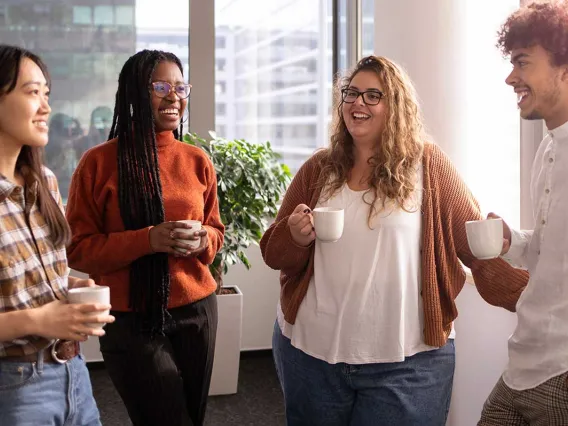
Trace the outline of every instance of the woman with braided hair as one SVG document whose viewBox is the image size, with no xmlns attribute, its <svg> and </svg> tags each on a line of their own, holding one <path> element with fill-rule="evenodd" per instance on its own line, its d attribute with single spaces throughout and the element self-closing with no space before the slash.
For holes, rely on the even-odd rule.
<svg viewBox="0 0 568 426">
<path fill-rule="evenodd" d="M 219 216 L 214 166 L 201 149 L 179 142 L 183 131 L 181 119 L 192 87 L 184 82 L 181 63 L 175 55 L 165 52 L 144 50 L 129 58 L 120 73 L 113 120 L 108 141 L 89 150 L 84 154 L 72 178 L 67 213 L 73 235 L 68 254 L 71 267 L 91 275 L 99 284 L 110 286 L 115 323 L 108 327 L 100 345 L 107 370 L 127 408 L 133 425 L 202 425 L 212 370 L 217 320 L 216 284 L 208 269 L 223 241 L 224 229 Z M 191 227 L 179 221 L 188 219 L 200 220 L 204 227 L 188 235 L 175 229 Z M 199 248 L 192 250 L 188 240 L 200 240 Z"/>
</svg>

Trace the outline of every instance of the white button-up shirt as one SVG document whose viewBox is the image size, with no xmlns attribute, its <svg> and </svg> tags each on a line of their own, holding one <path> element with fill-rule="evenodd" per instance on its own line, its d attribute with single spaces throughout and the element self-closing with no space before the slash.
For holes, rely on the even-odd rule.
<svg viewBox="0 0 568 426">
<path fill-rule="evenodd" d="M 519 391 L 535 387 L 552 378 L 568 371 L 568 122 L 549 132 L 540 145 L 533 164 L 531 182 L 531 197 L 535 222 L 535 231 L 512 231 L 512 244 L 510 250 L 503 258 L 515 266 L 528 269 L 531 277 L 517 304 L 518 323 L 515 331 L 509 340 L 509 362 L 503 378 L 508 386 Z"/>
</svg>

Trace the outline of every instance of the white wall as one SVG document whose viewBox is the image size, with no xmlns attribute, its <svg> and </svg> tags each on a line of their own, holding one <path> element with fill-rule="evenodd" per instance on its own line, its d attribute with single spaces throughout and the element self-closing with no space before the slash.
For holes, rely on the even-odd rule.
<svg viewBox="0 0 568 426">
<path fill-rule="evenodd" d="M 224 279 L 224 285 L 237 285 L 243 293 L 243 317 L 242 350 L 270 349 L 274 322 L 276 318 L 276 309 L 280 293 L 279 272 L 271 269 L 265 265 L 258 246 L 252 246 L 246 251 L 253 268 L 249 271 L 242 265 L 233 265 Z"/>
<path fill-rule="evenodd" d="M 485 401 L 501 374 L 507 362 L 507 341 L 516 326 L 516 315 L 507 311 L 490 306 L 481 297 L 473 285 L 467 284 L 456 300 L 459 315 L 455 323 L 456 335 L 456 367 L 451 407 L 447 426 L 475 426 L 478 420 Z"/>
<path fill-rule="evenodd" d="M 375 53 L 393 59 L 405 67 L 415 83 L 425 117 L 426 124 L 433 138 L 450 157 L 479 201 L 484 212 L 493 211 L 500 213 L 513 225 L 518 225 L 520 213 L 520 128 L 515 95 L 503 82 L 511 68 L 495 48 L 497 30 L 508 14 L 519 6 L 519 0 L 478 0 L 474 1 L 438 0 L 375 0 Z M 515 327 L 516 317 L 507 311 L 487 305 L 481 298 L 474 287 L 468 284 L 458 297 L 457 304 L 459 314 L 456 323 L 456 342 L 457 360 L 453 394 L 448 426 L 474 426 L 479 419 L 483 403 L 498 379 L 507 361 L 507 339 Z"/>
</svg>

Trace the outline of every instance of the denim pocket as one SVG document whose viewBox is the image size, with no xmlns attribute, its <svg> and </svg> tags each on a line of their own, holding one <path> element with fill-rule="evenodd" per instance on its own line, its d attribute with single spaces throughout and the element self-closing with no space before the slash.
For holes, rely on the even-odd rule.
<svg viewBox="0 0 568 426">
<path fill-rule="evenodd" d="M 0 362 L 0 392 L 5 391 L 13 391 L 35 381 L 39 376 L 37 372 L 36 365 L 35 363 L 5 362 Z"/>
</svg>

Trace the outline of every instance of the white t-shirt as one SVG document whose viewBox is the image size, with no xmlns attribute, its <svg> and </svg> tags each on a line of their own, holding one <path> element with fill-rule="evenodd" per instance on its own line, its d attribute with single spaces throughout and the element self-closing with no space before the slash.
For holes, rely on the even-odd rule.
<svg viewBox="0 0 568 426">
<path fill-rule="evenodd" d="M 343 208 L 345 217 L 344 231 L 341 239 L 334 243 L 315 241 L 314 271 L 306 296 L 302 302 L 294 326 L 284 320 L 280 304 L 278 308 L 278 322 L 284 335 L 290 339 L 293 346 L 314 357 L 333 363 L 345 362 L 351 364 L 394 362 L 402 361 L 408 356 L 435 348 L 424 344 L 423 325 L 423 304 L 421 296 L 421 258 L 420 251 L 422 215 L 420 210 L 422 199 L 422 165 L 417 170 L 417 188 L 407 212 L 399 208 L 388 208 L 376 217 L 371 224 L 372 230 L 368 225 L 369 205 L 363 201 L 364 191 L 353 191 L 346 185 L 329 200 L 318 202 L 317 206 L 329 206 Z"/>
</svg>

